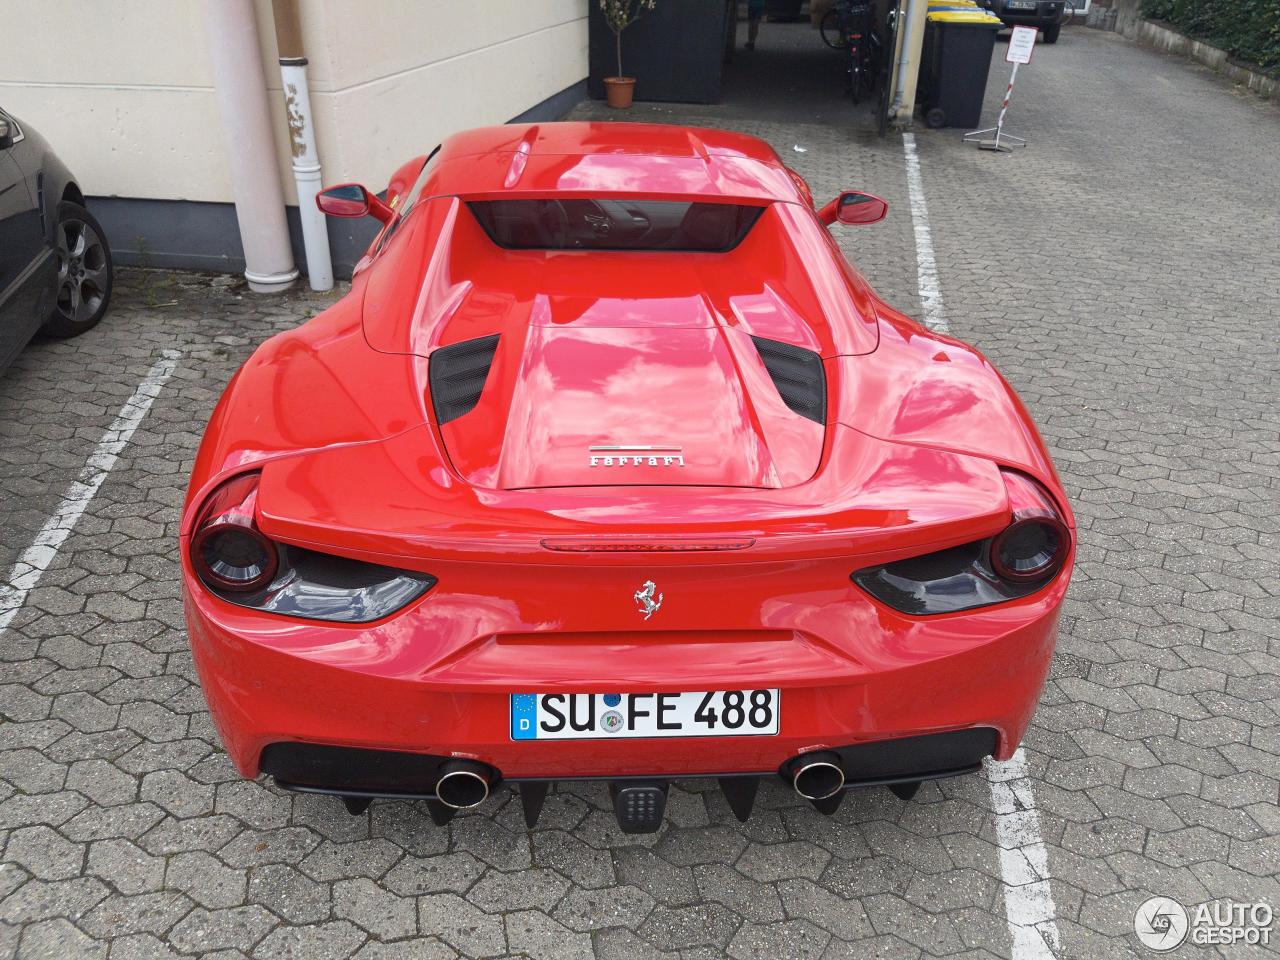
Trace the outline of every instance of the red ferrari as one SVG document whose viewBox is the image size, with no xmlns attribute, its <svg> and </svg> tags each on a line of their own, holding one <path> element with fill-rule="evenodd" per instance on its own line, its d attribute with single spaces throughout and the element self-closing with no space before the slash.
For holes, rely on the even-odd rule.
<svg viewBox="0 0 1280 960">
<path fill-rule="evenodd" d="M 181 531 L 185 607 L 193 652 L 215 724 L 238 771 L 295 790 L 338 795 L 357 813 L 375 797 L 422 798 L 438 824 L 507 783 L 517 787 L 531 826 L 553 781 L 608 780 L 620 827 L 634 833 L 659 827 L 671 778 L 717 777 L 734 814 L 748 818 L 761 777 L 780 777 L 827 814 L 851 788 L 884 784 L 908 799 L 921 781 L 975 771 L 985 757 L 1009 758 L 1027 728 L 1050 662 L 1074 549 L 1074 522 L 1060 483 L 1025 408 L 981 353 L 888 307 L 843 256 L 827 228 L 883 219 L 885 201 L 853 190 L 816 209 L 806 184 L 760 139 L 719 131 L 639 124 L 564 123 L 486 128 L 460 134 L 396 172 L 384 200 L 353 184 L 327 189 L 318 202 L 332 216 L 375 216 L 384 226 L 357 268 L 349 295 L 317 317 L 264 343 L 235 375 L 212 416 L 193 470 Z"/>
</svg>

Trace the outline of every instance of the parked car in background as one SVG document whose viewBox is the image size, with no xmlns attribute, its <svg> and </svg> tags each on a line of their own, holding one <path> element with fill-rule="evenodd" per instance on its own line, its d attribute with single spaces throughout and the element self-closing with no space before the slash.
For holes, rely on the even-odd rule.
<svg viewBox="0 0 1280 960">
<path fill-rule="evenodd" d="M 1045 43 L 1056 43 L 1059 37 L 1061 26 L 1071 13 L 1066 0 L 978 0 L 979 3 L 1000 19 L 1006 27 L 1022 25 L 1034 27 L 1040 30 Z"/>
<path fill-rule="evenodd" d="M 85 207 L 85 198 L 71 174 L 42 137 L 29 126 L 0 109 L 0 370 L 7 366 L 37 331 L 56 337 L 73 337 L 97 325 L 109 306 L 113 276 L 112 258 L 103 229 Z"/>
</svg>

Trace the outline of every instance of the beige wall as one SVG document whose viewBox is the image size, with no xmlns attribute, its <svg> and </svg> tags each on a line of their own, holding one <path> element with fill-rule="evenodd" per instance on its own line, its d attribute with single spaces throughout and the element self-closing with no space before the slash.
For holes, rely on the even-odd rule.
<svg viewBox="0 0 1280 960">
<path fill-rule="evenodd" d="M 393 169 L 455 130 L 507 120 L 587 76 L 586 0 L 300 0 L 317 138 L 326 181 L 358 180 L 381 190 Z M 231 201 L 225 144 L 214 98 L 201 0 L 0 0 L 4 39 L 0 65 L 0 105 L 39 129 L 73 170 L 86 194 L 210 201 Z M 287 200 L 295 203 L 270 1 L 256 0 L 264 66 L 276 116 L 277 152 Z"/>
</svg>

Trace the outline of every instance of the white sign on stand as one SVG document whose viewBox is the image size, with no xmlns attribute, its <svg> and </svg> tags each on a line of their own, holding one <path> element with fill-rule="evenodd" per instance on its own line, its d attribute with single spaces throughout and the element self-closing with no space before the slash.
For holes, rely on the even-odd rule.
<svg viewBox="0 0 1280 960">
<path fill-rule="evenodd" d="M 1006 61 L 1014 64 L 996 127 L 972 132 L 964 136 L 963 141 L 976 143 L 980 149 L 1010 152 L 1013 147 L 1024 147 L 1028 144 L 1024 139 L 1003 133 L 1003 127 L 1019 65 L 1030 63 L 1038 34 L 1037 28 L 1024 26 L 1014 26 L 1006 55 Z M 988 134 L 995 134 L 990 140 L 986 138 Z"/>
<path fill-rule="evenodd" d="M 1034 49 L 1038 32 L 1036 28 L 1025 26 L 1014 26 L 1006 54 L 1006 61 L 1015 64 L 1025 64 L 1030 63 Z"/>
</svg>

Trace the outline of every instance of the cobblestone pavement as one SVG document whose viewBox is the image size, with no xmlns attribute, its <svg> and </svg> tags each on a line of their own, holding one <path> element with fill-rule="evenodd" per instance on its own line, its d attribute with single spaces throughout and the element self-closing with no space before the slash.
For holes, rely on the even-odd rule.
<svg viewBox="0 0 1280 960">
<path fill-rule="evenodd" d="M 208 412 L 231 373 L 257 342 L 324 304 L 301 296 L 261 300 L 207 276 L 136 272 L 124 275 L 111 318 L 80 341 L 33 344 L 0 381 L 0 563 L 6 570 L 45 522 L 106 427 L 163 348 L 181 350 L 177 370 L 40 584 L 0 640 L 0 957 L 418 958 L 522 956 L 540 958 L 1008 957 L 1012 952 L 991 784 L 981 775 L 928 785 L 908 804 L 879 788 L 856 794 L 828 821 L 777 785 L 764 790 L 753 821 L 740 827 L 710 783 L 686 782 L 673 791 L 665 832 L 635 839 L 617 832 L 601 788 L 558 788 L 537 830 L 527 833 L 510 794 L 438 830 L 417 805 L 384 801 L 353 818 L 333 799 L 291 795 L 237 778 L 218 746 L 195 680 L 180 613 L 174 540 L 187 469 Z M 1280 905 L 1280 713 L 1280 442 L 1280 283 L 1280 123 L 1275 109 L 1112 36 L 1072 29 L 1023 71 L 1009 123 L 1034 146 L 1014 157 L 976 153 L 949 130 L 917 133 L 945 305 L 953 332 L 985 349 L 1030 403 L 1078 510 L 1083 540 L 1057 658 L 1026 748 L 1063 957 L 1141 956 L 1131 925 L 1135 906 L 1152 893 L 1191 903 L 1222 897 Z M 914 251 L 901 141 L 752 113 L 749 104 L 728 110 L 640 108 L 640 116 L 735 126 L 768 137 L 823 196 L 854 184 L 886 195 L 895 209 L 883 226 L 841 232 L 842 241 L 887 298 L 916 311 Z M 756 64 L 768 71 L 772 26 L 766 23 Z"/>
</svg>

